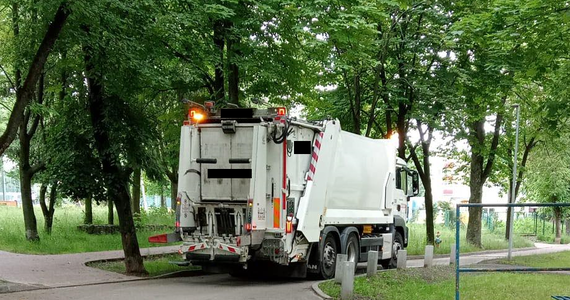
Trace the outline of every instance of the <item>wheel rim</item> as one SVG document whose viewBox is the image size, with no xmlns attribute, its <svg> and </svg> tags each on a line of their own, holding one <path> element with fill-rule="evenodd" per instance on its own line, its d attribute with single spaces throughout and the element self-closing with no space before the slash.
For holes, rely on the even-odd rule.
<svg viewBox="0 0 570 300">
<path fill-rule="evenodd" d="M 397 260 L 398 251 L 402 249 L 403 249 L 402 246 L 399 241 L 396 240 L 393 244 L 393 259 L 396 260 Z"/>
<path fill-rule="evenodd" d="M 324 248 L 323 259 L 323 265 L 326 270 L 332 270 L 334 266 L 336 257 L 336 252 L 335 248 L 330 241 L 325 244 Z"/>
</svg>

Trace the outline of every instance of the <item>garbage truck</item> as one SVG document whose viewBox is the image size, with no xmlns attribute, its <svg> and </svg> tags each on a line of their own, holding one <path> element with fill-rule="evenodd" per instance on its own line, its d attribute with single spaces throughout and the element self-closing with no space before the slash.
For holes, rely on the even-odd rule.
<svg viewBox="0 0 570 300">
<path fill-rule="evenodd" d="M 263 109 L 249 108 L 229 108 L 215 109 L 211 102 L 205 106 L 190 108 L 188 118 L 181 128 L 175 232 L 150 237 L 149 242 L 156 243 L 182 242 L 179 251 L 186 262 L 210 270 L 229 270 L 230 274 L 244 272 L 265 272 L 274 271 L 296 277 L 303 277 L 313 274 L 325 279 L 334 277 L 337 254 L 346 254 L 348 260 L 356 263 L 367 260 L 369 250 L 378 251 L 379 263 L 386 268 L 395 267 L 397 259 L 397 251 L 408 245 L 407 206 L 409 198 L 418 194 L 419 186 L 418 173 L 407 167 L 405 161 L 397 157 L 395 144 L 390 139 L 371 139 L 342 130 L 339 120 L 331 119 L 314 122 L 303 121 L 289 116 L 285 107 Z"/>
</svg>

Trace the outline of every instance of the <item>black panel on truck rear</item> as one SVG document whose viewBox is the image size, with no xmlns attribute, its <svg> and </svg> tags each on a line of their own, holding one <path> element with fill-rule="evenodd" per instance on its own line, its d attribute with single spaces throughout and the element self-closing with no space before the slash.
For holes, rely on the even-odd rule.
<svg viewBox="0 0 570 300">
<path fill-rule="evenodd" d="M 252 170 L 250 169 L 208 169 L 208 178 L 252 178 Z"/>
<path fill-rule="evenodd" d="M 246 108 L 226 109 L 222 108 L 220 113 L 221 119 L 248 119 L 253 118 L 253 109 L 251 108 Z"/>
</svg>

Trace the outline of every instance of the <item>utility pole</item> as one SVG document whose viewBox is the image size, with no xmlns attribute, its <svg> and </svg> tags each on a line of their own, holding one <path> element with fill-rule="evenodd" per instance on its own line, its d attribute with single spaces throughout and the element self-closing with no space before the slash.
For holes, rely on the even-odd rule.
<svg viewBox="0 0 570 300">
<path fill-rule="evenodd" d="M 516 185 L 518 152 L 519 136 L 520 109 L 520 104 L 516 104 L 512 106 L 516 109 L 516 129 L 515 146 L 513 162 L 512 188 L 510 203 L 515 203 L 515 195 Z M 511 221 L 508 228 L 509 232 L 508 260 L 512 259 L 513 238 L 514 212 L 514 207 L 511 207 L 509 216 Z"/>
</svg>

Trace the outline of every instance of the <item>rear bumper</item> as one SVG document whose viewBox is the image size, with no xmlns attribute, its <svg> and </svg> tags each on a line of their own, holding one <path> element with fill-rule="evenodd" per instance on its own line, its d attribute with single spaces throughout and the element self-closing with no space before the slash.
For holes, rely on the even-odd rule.
<svg viewBox="0 0 570 300">
<path fill-rule="evenodd" d="M 248 246 L 239 247 L 216 240 L 206 241 L 198 243 L 185 243 L 180 247 L 179 252 L 180 254 L 185 255 L 186 259 L 194 262 L 205 261 L 234 262 L 246 262 L 248 258 Z"/>
</svg>

